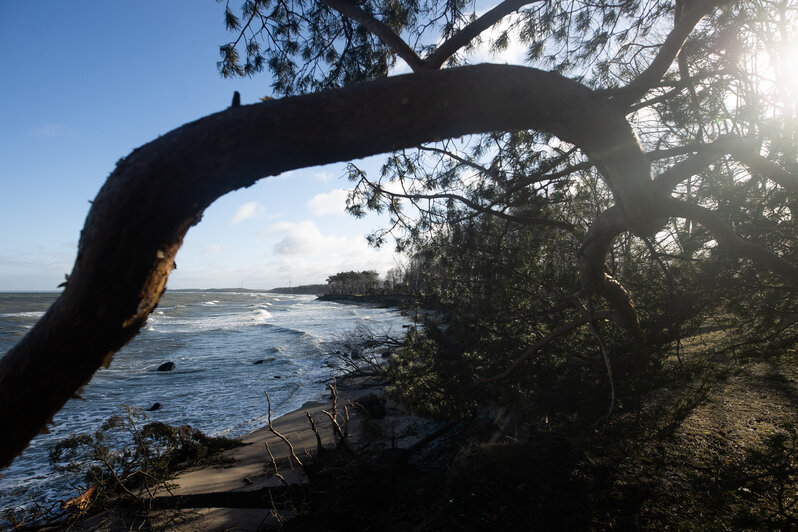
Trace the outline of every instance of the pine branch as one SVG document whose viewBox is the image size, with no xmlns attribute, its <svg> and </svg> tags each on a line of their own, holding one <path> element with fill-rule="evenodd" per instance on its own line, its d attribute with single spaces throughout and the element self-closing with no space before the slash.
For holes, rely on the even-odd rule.
<svg viewBox="0 0 798 532">
<path fill-rule="evenodd" d="M 788 262 L 763 246 L 745 239 L 736 234 L 726 221 L 713 211 L 704 207 L 679 201 L 673 198 L 666 200 L 667 210 L 671 215 L 691 220 L 700 223 L 712 233 L 719 245 L 740 257 L 746 258 L 766 268 L 782 277 L 793 286 L 798 287 L 798 267 Z"/>
<path fill-rule="evenodd" d="M 481 33 L 495 24 L 507 15 L 516 11 L 525 5 L 542 0 L 505 0 L 453 35 L 434 50 L 423 62 L 426 69 L 440 69 L 445 62 L 460 49 L 467 45 Z"/>
<path fill-rule="evenodd" d="M 425 68 L 424 62 L 407 43 L 388 26 L 375 18 L 361 9 L 349 0 L 319 0 L 324 4 L 354 21 L 359 23 L 380 39 L 384 44 L 407 63 L 411 70 L 415 71 Z"/>
<path fill-rule="evenodd" d="M 684 44 L 698 23 L 714 9 L 728 2 L 730 0 L 698 0 L 680 19 L 663 43 L 650 65 L 640 74 L 623 88 L 618 90 L 612 101 L 621 108 L 629 107 L 639 99 L 653 86 L 659 82 L 679 54 Z"/>
</svg>

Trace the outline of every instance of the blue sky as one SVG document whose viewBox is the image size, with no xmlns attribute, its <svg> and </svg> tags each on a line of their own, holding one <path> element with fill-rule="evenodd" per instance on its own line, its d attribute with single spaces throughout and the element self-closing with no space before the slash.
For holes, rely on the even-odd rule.
<svg viewBox="0 0 798 532">
<path fill-rule="evenodd" d="M 117 0 L 113 1 L 47 2 L 0 1 L 0 49 L 5 51 L 6 64 L 0 85 L 0 236 L 0 290 L 54 290 L 72 268 L 79 235 L 90 203 L 117 160 L 137 147 L 185 123 L 228 107 L 235 89 L 242 93 L 242 103 L 254 103 L 271 92 L 268 72 L 249 79 L 222 79 L 217 72 L 218 47 L 230 38 L 223 25 L 224 4 L 209 0 Z M 207 210 L 201 223 L 190 230 L 177 258 L 178 269 L 170 276 L 169 288 L 247 287 L 262 288 L 307 283 L 323 282 L 328 275 L 347 269 L 376 269 L 382 273 L 396 263 L 390 246 L 378 251 L 367 247 L 364 236 L 386 222 L 374 215 L 358 221 L 344 213 L 344 165 L 338 164 L 303 170 L 259 181 L 258 185 L 223 196 Z M 499 62 L 518 62 L 524 50 L 508 49 Z M 376 157 L 360 163 L 365 169 L 377 170 L 382 158 Z M 475 62 L 498 59 L 478 50 Z"/>
<path fill-rule="evenodd" d="M 0 44 L 8 61 L 0 85 L 0 214 L 0 290 L 54 290 L 71 268 L 80 231 L 91 201 L 118 159 L 144 143 L 187 122 L 228 107 L 235 89 L 242 93 L 242 103 L 253 103 L 270 92 L 267 72 L 250 79 L 222 79 L 217 72 L 218 47 L 230 38 L 223 25 L 223 5 L 210 0 L 164 1 L 0 2 Z M 326 276 L 342 269 L 386 269 L 394 265 L 391 250 L 371 250 L 362 237 L 381 223 L 376 217 L 358 221 L 342 212 L 346 182 L 341 164 L 293 172 L 289 175 L 265 179 L 254 187 L 222 197 L 206 211 L 203 221 L 189 232 L 168 285 L 172 288 L 234 287 L 267 288 L 294 283 L 323 282 Z M 366 165 L 376 169 L 379 158 Z"/>
</svg>

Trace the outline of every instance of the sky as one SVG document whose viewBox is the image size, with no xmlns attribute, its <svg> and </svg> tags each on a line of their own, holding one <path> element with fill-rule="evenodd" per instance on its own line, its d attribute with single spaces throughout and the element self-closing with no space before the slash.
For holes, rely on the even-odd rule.
<svg viewBox="0 0 798 532">
<path fill-rule="evenodd" d="M 145 143 L 186 123 L 228 107 L 236 90 L 242 94 L 242 104 L 256 103 L 260 97 L 271 95 L 269 75 L 266 71 L 248 79 L 222 79 L 217 70 L 218 47 L 231 39 L 223 24 L 224 4 L 209 0 L 146 0 L 88 1 L 74 2 L 0 2 L 0 49 L 5 51 L 6 65 L 0 81 L 0 264 L 0 291 L 54 290 L 72 268 L 81 229 L 92 200 L 118 159 Z M 383 273 L 400 261 L 390 245 L 378 250 L 368 247 L 365 236 L 388 221 L 373 214 L 358 220 L 344 213 L 346 191 L 351 185 L 344 177 L 343 163 L 295 171 L 262 180 L 252 187 L 223 196 L 206 210 L 201 223 L 190 230 L 176 259 L 178 269 L 169 276 L 168 289 L 229 287 L 257 289 L 322 282 L 337 271 L 375 269 Z M 357 163 L 367 170 L 377 171 L 382 159 L 378 156 Z"/>
</svg>

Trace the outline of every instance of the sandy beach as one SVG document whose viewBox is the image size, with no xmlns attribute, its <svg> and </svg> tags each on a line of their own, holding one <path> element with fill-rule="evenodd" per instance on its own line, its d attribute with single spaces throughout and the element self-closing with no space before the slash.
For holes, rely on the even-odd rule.
<svg viewBox="0 0 798 532">
<path fill-rule="evenodd" d="M 312 463 L 317 446 L 317 440 L 308 418 L 309 414 L 317 424 L 322 446 L 332 448 L 338 440 L 335 429 L 327 413 L 332 413 L 332 394 L 329 402 L 308 402 L 297 409 L 274 420 L 271 426 L 291 443 L 296 458 L 292 457 L 290 447 L 267 426 L 254 431 L 240 438 L 244 445 L 223 453 L 233 462 L 222 466 L 204 466 L 181 472 L 175 479 L 176 488 L 171 490 L 171 495 L 184 497 L 205 494 L 212 500 L 213 494 L 250 492 L 254 494 L 285 485 L 301 485 L 308 480 L 297 459 L 303 463 Z M 337 383 L 337 407 L 339 424 L 345 431 L 344 410 L 349 412 L 348 441 L 353 450 L 380 447 L 408 448 L 440 426 L 435 422 L 407 414 L 386 397 L 385 416 L 377 420 L 380 430 L 374 431 L 375 419 L 369 419 L 371 430 L 364 430 L 364 420 L 368 417 L 357 401 L 372 394 L 377 398 L 384 398 L 384 384 L 375 377 L 351 377 Z M 149 519 L 153 528 L 186 531 L 253 531 L 291 516 L 265 508 L 196 507 L 189 510 L 149 510 Z M 282 479 L 275 475 L 275 463 Z"/>
</svg>

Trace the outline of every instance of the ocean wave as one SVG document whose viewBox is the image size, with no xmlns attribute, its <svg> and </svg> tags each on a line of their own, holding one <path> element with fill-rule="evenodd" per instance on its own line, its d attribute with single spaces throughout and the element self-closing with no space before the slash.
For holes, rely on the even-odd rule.
<svg viewBox="0 0 798 532">
<path fill-rule="evenodd" d="M 256 315 L 257 319 L 260 319 L 265 320 L 273 317 L 273 316 L 268 310 L 259 308 L 253 313 Z"/>
<path fill-rule="evenodd" d="M 0 313 L 0 317 L 9 318 L 19 318 L 38 319 L 45 315 L 45 311 L 31 311 L 29 312 Z"/>
<path fill-rule="evenodd" d="M 58 415 L 51 434 L 37 437 L 25 454 L 0 476 L 0 510 L 36 494 L 38 499 L 51 486 L 50 498 L 66 485 L 68 478 L 49 474 L 46 451 L 59 439 L 71 433 L 93 432 L 109 417 L 123 412 L 118 405 L 127 404 L 147 408 L 156 402 L 163 403 L 163 409 L 148 414 L 151 419 L 175 425 L 190 424 L 209 434 L 241 435 L 266 424 L 266 402 L 262 390 L 267 389 L 271 397 L 273 418 L 300 407 L 304 402 L 326 398 L 325 386 L 316 383 L 341 372 L 326 365 L 325 361 L 336 362 L 320 349 L 324 341 L 355 327 L 363 319 L 346 314 L 348 309 L 317 302 L 307 296 L 254 296 L 175 292 L 164 295 L 164 305 L 151 315 L 144 330 L 116 356 L 110 368 L 99 371 L 83 392 L 84 401 L 70 401 Z M 41 317 L 44 312 L 15 312 L 0 316 L 6 318 L 0 331 L 8 339 L 28 320 Z M 398 312 L 368 309 L 372 317 L 386 323 L 404 324 Z M 155 372 L 160 364 L 171 359 L 178 365 L 172 372 Z M 7 307 L 2 310 L 25 310 L 33 307 Z M 47 480 L 34 479 L 40 469 Z M 262 359 L 264 364 L 252 365 Z"/>
<path fill-rule="evenodd" d="M 305 331 L 295 329 L 272 323 L 265 324 L 270 331 L 277 333 L 282 333 L 296 337 L 300 337 L 304 335 L 309 336 Z"/>
</svg>

